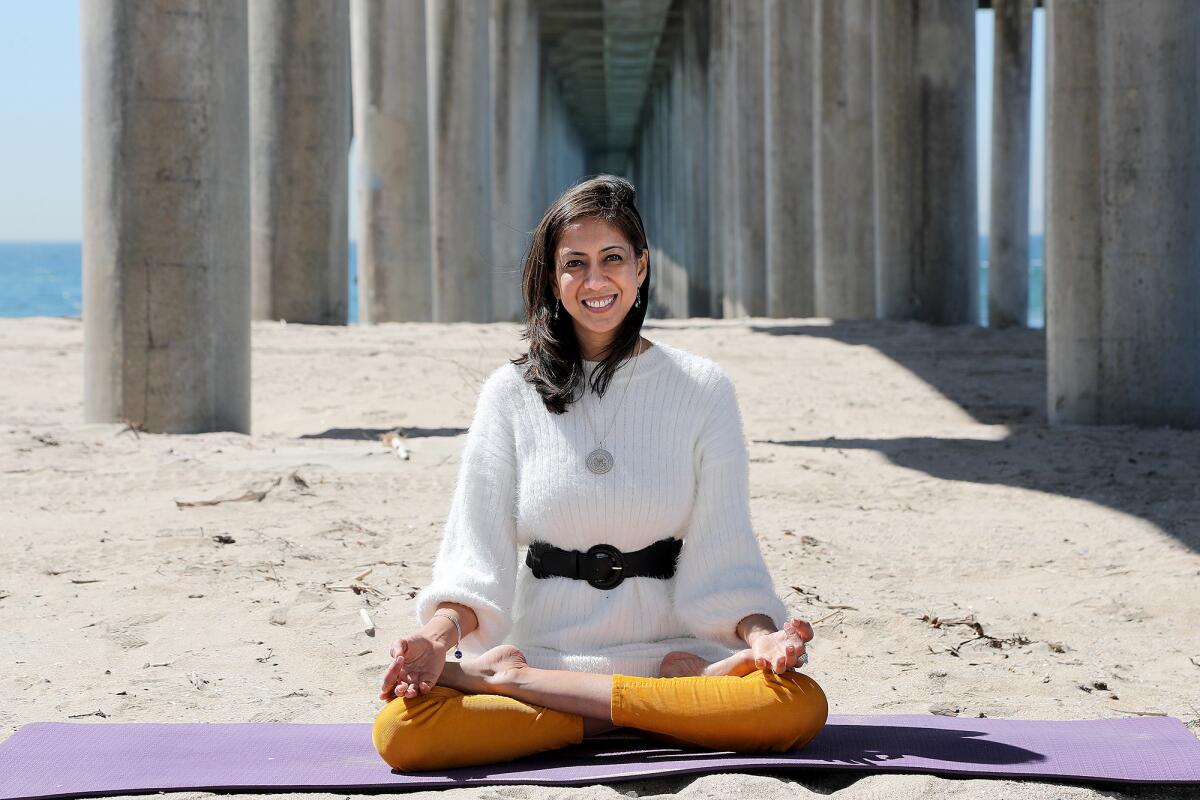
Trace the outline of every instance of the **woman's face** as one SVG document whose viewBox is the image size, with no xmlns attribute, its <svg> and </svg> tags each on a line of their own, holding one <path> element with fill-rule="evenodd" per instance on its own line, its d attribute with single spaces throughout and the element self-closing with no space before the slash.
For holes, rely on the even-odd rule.
<svg viewBox="0 0 1200 800">
<path fill-rule="evenodd" d="M 605 348 L 634 304 L 636 293 L 647 275 L 648 257 L 646 252 L 634 253 L 632 244 L 620 229 L 600 219 L 587 217 L 568 224 L 560 236 L 554 253 L 555 267 L 554 293 L 572 319 L 577 336 L 585 348 L 585 356 L 594 356 L 596 351 Z"/>
</svg>

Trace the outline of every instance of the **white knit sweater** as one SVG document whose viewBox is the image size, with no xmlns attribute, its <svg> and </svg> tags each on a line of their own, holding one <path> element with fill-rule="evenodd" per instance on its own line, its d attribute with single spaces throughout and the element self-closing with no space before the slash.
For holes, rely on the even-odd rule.
<svg viewBox="0 0 1200 800">
<path fill-rule="evenodd" d="M 440 602 L 458 602 L 475 610 L 480 628 L 462 640 L 462 650 L 473 655 L 505 641 L 521 648 L 532 666 L 653 677 L 664 654 L 680 649 L 714 660 L 745 646 L 736 636 L 735 625 L 748 614 L 763 613 L 782 625 L 786 611 L 773 586 L 751 526 L 748 493 L 748 460 L 734 388 L 728 376 L 715 362 L 657 342 L 640 356 L 626 394 L 632 358 L 621 365 L 602 400 L 589 390 L 562 415 L 551 414 L 515 365 L 507 364 L 491 374 L 483 386 L 464 449 L 456 488 L 430 584 L 417 597 L 420 624 L 428 622 Z M 685 540 L 674 579 L 630 578 L 612 590 L 600 590 L 581 580 L 558 577 L 536 579 L 524 562 L 526 546 L 535 540 L 580 552 L 604 542 L 624 551 L 635 551 L 670 535 Z M 616 461 L 606 475 L 591 474 L 583 462 L 597 442 L 584 417 L 589 414 L 596 435 L 612 423 L 604 444 Z M 589 377 L 597 364 L 584 362 Z"/>
</svg>

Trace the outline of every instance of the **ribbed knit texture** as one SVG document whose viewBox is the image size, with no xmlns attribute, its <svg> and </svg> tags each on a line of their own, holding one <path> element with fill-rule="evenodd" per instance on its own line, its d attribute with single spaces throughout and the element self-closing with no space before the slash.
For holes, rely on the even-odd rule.
<svg viewBox="0 0 1200 800">
<path fill-rule="evenodd" d="M 491 374 L 482 388 L 462 458 L 457 484 L 431 583 L 417 597 L 419 621 L 426 624 L 441 602 L 458 602 L 474 609 L 480 628 L 461 642 L 464 651 L 473 655 L 506 641 L 522 649 L 532 666 L 645 676 L 654 676 L 663 655 L 676 649 L 716 660 L 745 645 L 736 637 L 735 625 L 748 614 L 764 613 L 781 626 L 787 613 L 775 591 L 751 527 L 748 490 L 748 456 L 732 380 L 715 362 L 657 342 L 639 357 L 626 393 L 633 360 L 623 363 L 602 400 L 589 390 L 563 416 L 550 413 L 515 365 L 507 364 Z M 524 564 L 525 548 L 533 540 L 580 552 L 602 542 L 632 552 L 670 535 L 685 540 L 674 579 L 629 578 L 613 590 L 598 590 L 584 581 L 565 578 L 536 579 Z M 614 455 L 615 467 L 606 475 L 593 475 L 584 463 L 606 426 L 611 426 L 603 445 Z M 589 376 L 597 364 L 584 362 Z"/>
</svg>

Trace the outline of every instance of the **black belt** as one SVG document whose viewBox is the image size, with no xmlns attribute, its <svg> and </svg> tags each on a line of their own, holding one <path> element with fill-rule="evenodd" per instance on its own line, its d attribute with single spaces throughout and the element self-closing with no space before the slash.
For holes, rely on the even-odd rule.
<svg viewBox="0 0 1200 800">
<path fill-rule="evenodd" d="M 535 578 L 562 577 L 584 580 L 594 587 L 605 590 L 615 588 L 626 578 L 641 577 L 668 579 L 674 576 L 676 561 L 682 547 L 682 541 L 674 538 L 666 538 L 639 550 L 625 553 L 610 545 L 604 544 L 595 545 L 585 552 L 561 549 L 544 542 L 534 542 L 529 546 L 526 561 Z"/>
</svg>

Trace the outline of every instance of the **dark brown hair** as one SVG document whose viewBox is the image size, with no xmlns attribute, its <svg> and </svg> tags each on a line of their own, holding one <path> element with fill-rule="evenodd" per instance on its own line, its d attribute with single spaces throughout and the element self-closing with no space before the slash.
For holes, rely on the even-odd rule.
<svg viewBox="0 0 1200 800">
<path fill-rule="evenodd" d="M 581 352 L 570 314 L 561 312 L 557 321 L 553 318 L 557 301 L 551 287 L 556 278 L 555 252 L 560 237 L 568 225 L 583 218 L 595 218 L 611 224 L 623 233 L 633 247 L 635 258 L 646 252 L 647 268 L 640 307 L 631 307 L 596 369 L 590 382 L 592 390 L 603 396 L 620 362 L 633 354 L 639 342 L 641 328 L 649 305 L 651 273 L 647 240 L 643 223 L 635 204 L 636 191 L 629 181 L 613 175 L 598 175 L 586 179 L 569 188 L 548 208 L 534 233 L 524 261 L 522 283 L 526 317 L 522 338 L 529 342 L 528 353 L 511 362 L 524 368 L 524 379 L 536 388 L 549 412 L 563 414 L 579 395 L 584 376 Z"/>
</svg>

